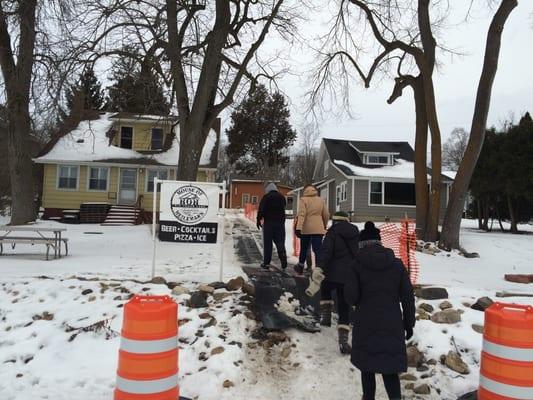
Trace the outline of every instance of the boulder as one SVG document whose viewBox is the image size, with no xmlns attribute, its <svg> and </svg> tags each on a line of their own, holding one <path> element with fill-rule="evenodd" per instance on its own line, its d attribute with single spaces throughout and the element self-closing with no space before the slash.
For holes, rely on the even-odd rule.
<svg viewBox="0 0 533 400">
<path fill-rule="evenodd" d="M 212 287 L 216 290 L 223 289 L 226 287 L 226 283 L 218 281 L 217 282 L 213 282 L 208 285 Z"/>
<path fill-rule="evenodd" d="M 245 281 L 243 277 L 239 276 L 239 277 L 232 279 L 230 279 L 226 285 L 226 289 L 229 291 L 235 291 L 241 289 L 245 283 Z"/>
<path fill-rule="evenodd" d="M 432 313 L 434 311 L 434 307 L 431 305 L 427 303 L 422 303 L 417 307 L 427 312 L 428 313 Z"/>
<path fill-rule="evenodd" d="M 484 330 L 484 326 L 482 325 L 476 324 L 472 324 L 471 326 L 474 331 L 480 334 L 483 334 Z"/>
<path fill-rule="evenodd" d="M 245 293 L 250 296 L 255 296 L 255 287 L 252 285 L 248 283 L 244 283 L 242 287 L 242 291 Z"/>
<path fill-rule="evenodd" d="M 426 395 L 430 394 L 431 392 L 431 388 L 426 384 L 422 384 L 422 385 L 415 387 L 413 390 L 415 394 Z"/>
<path fill-rule="evenodd" d="M 493 300 L 488 297 L 480 297 L 471 307 L 471 309 L 477 310 L 483 312 L 494 303 Z"/>
<path fill-rule="evenodd" d="M 452 370 L 461 374 L 469 374 L 469 369 L 468 365 L 464 362 L 459 354 L 455 352 L 451 351 L 446 355 L 445 361 L 445 365 Z"/>
<path fill-rule="evenodd" d="M 417 296 L 422 299 L 427 300 L 431 300 L 448 299 L 449 297 L 447 290 L 445 288 L 435 287 L 424 287 L 417 290 Z"/>
<path fill-rule="evenodd" d="M 442 310 L 444 310 L 448 309 L 453 308 L 453 306 L 449 301 L 445 301 L 439 304 L 439 308 Z"/>
<path fill-rule="evenodd" d="M 507 274 L 503 276 L 506 281 L 507 281 L 515 283 L 527 284 L 531 282 L 530 279 L 528 275 L 518 274 Z"/>
<path fill-rule="evenodd" d="M 208 304 L 206 300 L 207 295 L 203 292 L 194 292 L 192 293 L 188 303 L 189 307 L 194 308 L 201 308 L 208 307 Z"/>
<path fill-rule="evenodd" d="M 414 388 L 414 383 L 412 382 L 408 383 L 403 387 L 407 390 L 413 390 Z"/>
<path fill-rule="evenodd" d="M 417 379 L 417 377 L 415 375 L 407 373 L 402 373 L 404 374 L 400 375 L 400 380 L 411 381 L 416 381 Z"/>
<path fill-rule="evenodd" d="M 165 284 L 165 285 L 167 284 L 166 279 L 160 276 L 155 276 L 157 277 L 152 278 L 150 282 L 150 283 L 155 284 Z"/>
<path fill-rule="evenodd" d="M 463 252 L 462 255 L 466 258 L 480 258 L 480 255 L 476 252 Z"/>
<path fill-rule="evenodd" d="M 407 349 L 407 353 L 408 367 L 413 367 L 415 368 L 421 365 L 424 361 L 424 356 L 422 352 L 420 352 L 416 346 L 408 346 Z"/>
<path fill-rule="evenodd" d="M 189 294 L 189 290 L 182 286 L 178 286 L 180 285 L 176 286 L 172 289 L 172 294 L 177 296 L 185 294 Z"/>
<path fill-rule="evenodd" d="M 431 321 L 435 323 L 444 324 L 453 324 L 457 323 L 461 321 L 461 315 L 457 310 L 451 309 L 446 309 L 446 310 L 434 313 L 431 317 Z"/>
<path fill-rule="evenodd" d="M 175 288 L 175 287 L 179 285 L 177 282 L 167 282 L 167 287 L 171 290 Z"/>
<path fill-rule="evenodd" d="M 477 400 L 478 398 L 477 393 L 477 389 L 476 391 L 470 392 L 463 395 L 458 398 L 457 400 Z"/>
<path fill-rule="evenodd" d="M 216 292 L 218 293 L 213 293 L 213 299 L 218 302 L 220 302 L 225 299 L 231 296 L 231 293 L 225 292 Z"/>
<path fill-rule="evenodd" d="M 214 288 L 208 285 L 200 285 L 198 288 L 198 290 L 205 293 L 210 294 L 214 293 Z"/>
</svg>

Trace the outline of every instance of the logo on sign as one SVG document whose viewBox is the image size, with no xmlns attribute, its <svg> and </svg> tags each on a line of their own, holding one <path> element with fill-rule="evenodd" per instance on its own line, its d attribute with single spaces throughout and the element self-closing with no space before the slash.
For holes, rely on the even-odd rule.
<svg viewBox="0 0 533 400">
<path fill-rule="evenodd" d="M 192 225 L 198 223 L 204 218 L 208 211 L 209 201 L 207 196 L 203 190 L 195 186 L 183 186 L 176 190 L 171 197 L 170 203 L 172 212 L 178 221 L 187 225 Z"/>
</svg>

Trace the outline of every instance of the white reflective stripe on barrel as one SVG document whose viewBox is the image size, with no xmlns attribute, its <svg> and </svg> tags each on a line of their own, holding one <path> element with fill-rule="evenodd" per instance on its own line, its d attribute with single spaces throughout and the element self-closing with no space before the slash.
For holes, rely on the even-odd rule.
<svg viewBox="0 0 533 400">
<path fill-rule="evenodd" d="M 178 386 L 178 374 L 165 378 L 154 380 L 133 380 L 127 379 L 117 376 L 116 388 L 123 392 L 133 394 L 153 394 L 168 391 Z"/>
<path fill-rule="evenodd" d="M 533 400 L 533 386 L 526 387 L 510 385 L 498 382 L 485 377 L 482 374 L 480 377 L 480 387 L 495 394 L 513 399 L 522 400 Z"/>
<path fill-rule="evenodd" d="M 121 339 L 120 349 L 129 353 L 146 354 L 158 353 L 170 351 L 176 349 L 178 345 L 178 336 L 174 336 L 166 339 L 156 340 L 136 340 L 130 339 L 123 337 Z"/>
<path fill-rule="evenodd" d="M 519 348 L 506 346 L 494 343 L 489 341 L 485 339 L 483 342 L 483 351 L 493 356 L 509 360 L 523 362 L 533 362 L 533 348 Z"/>
</svg>

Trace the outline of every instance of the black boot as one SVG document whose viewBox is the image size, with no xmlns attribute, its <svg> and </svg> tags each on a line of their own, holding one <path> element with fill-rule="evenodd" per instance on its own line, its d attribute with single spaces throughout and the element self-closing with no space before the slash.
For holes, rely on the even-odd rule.
<svg viewBox="0 0 533 400">
<path fill-rule="evenodd" d="M 338 325 L 338 333 L 339 347 L 341 354 L 351 354 L 351 347 L 349 343 L 349 335 L 350 327 L 347 325 Z"/>
<path fill-rule="evenodd" d="M 330 327 L 331 325 L 331 316 L 332 312 L 333 302 L 332 300 L 321 300 L 320 303 L 320 317 L 321 315 L 320 325 Z"/>
</svg>

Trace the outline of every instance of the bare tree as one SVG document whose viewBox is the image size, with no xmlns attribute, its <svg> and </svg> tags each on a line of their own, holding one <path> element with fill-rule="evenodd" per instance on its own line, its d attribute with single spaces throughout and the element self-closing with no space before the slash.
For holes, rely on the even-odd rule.
<svg viewBox="0 0 533 400">
<path fill-rule="evenodd" d="M 469 184 L 482 148 L 485 137 L 487 120 L 490 105 L 493 83 L 496 75 L 501 45 L 501 38 L 506 21 L 513 10 L 518 4 L 517 0 L 502 0 L 498 9 L 493 18 L 489 28 L 486 41 L 484 61 L 481 76 L 478 86 L 475 106 L 468 144 L 453 184 L 443 224 L 440 246 L 446 249 L 459 248 L 459 241 L 462 212 L 466 198 Z"/>
<path fill-rule="evenodd" d="M 443 154 L 442 161 L 444 167 L 450 170 L 457 171 L 465 153 L 469 136 L 467 132 L 462 128 L 455 128 L 451 133 L 450 138 L 444 143 L 443 148 Z"/>
<path fill-rule="evenodd" d="M 284 38 L 291 38 L 295 27 L 293 22 L 296 17 L 295 0 L 218 0 L 212 1 L 190 0 L 89 0 L 85 17 L 87 24 L 93 28 L 93 44 L 86 49 L 93 53 L 92 62 L 101 57 L 130 54 L 132 46 L 140 56 L 149 54 L 157 70 L 172 89 L 172 98 L 179 116 L 180 132 L 180 149 L 178 169 L 178 179 L 195 180 L 201 153 L 210 129 L 216 118 L 240 96 L 246 84 L 255 85 L 259 79 L 274 79 L 276 74 L 273 68 L 276 58 L 262 59 L 258 51 L 263 44 L 269 32 L 274 30 Z"/>
<path fill-rule="evenodd" d="M 293 146 L 293 152 L 289 165 L 291 181 L 290 183 L 296 186 L 299 186 L 311 183 L 313 179 L 313 175 L 318 157 L 318 141 L 320 136 L 320 132 L 317 126 L 309 123 L 304 125 L 299 131 L 298 138 L 299 139 Z"/>
</svg>

